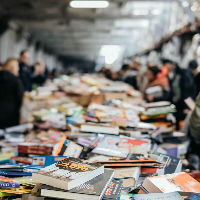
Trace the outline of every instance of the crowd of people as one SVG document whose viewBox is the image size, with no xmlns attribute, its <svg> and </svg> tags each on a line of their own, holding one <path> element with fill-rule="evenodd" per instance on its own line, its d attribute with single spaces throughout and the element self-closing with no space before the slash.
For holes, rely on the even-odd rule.
<svg viewBox="0 0 200 200">
<path fill-rule="evenodd" d="M 22 104 L 24 92 L 29 91 L 33 89 L 38 86 L 43 85 L 47 78 L 47 71 L 44 64 L 38 61 L 33 65 L 30 64 L 30 54 L 28 50 L 24 50 L 20 52 L 19 58 L 9 58 L 5 63 L 1 64 L 0 69 L 0 111 L 1 109 L 0 116 L 0 129 L 16 125 L 18 125 L 20 121 L 20 109 Z"/>
<path fill-rule="evenodd" d="M 177 121 L 177 129 L 179 126 L 179 122 L 184 119 L 188 112 L 188 108 L 184 101 L 186 98 L 191 97 L 194 101 L 200 91 L 200 75 L 199 66 L 196 60 L 191 60 L 188 64 L 188 68 L 182 68 L 175 62 L 171 60 L 162 58 L 161 61 L 161 66 L 157 66 L 150 62 L 143 66 L 139 61 L 135 60 L 130 64 L 124 64 L 119 72 L 115 72 L 110 69 L 104 67 L 99 71 L 102 73 L 108 78 L 114 80 L 118 80 L 123 81 L 131 85 L 142 93 L 144 97 L 148 102 L 165 101 L 169 101 L 176 105 L 177 111 L 176 117 Z"/>
<path fill-rule="evenodd" d="M 112 71 L 111 69 L 103 67 L 100 71 L 104 76 L 110 79 L 123 81 L 131 85 L 142 93 L 144 97 L 148 102 L 163 101 L 169 101 L 176 105 L 177 111 L 176 115 L 177 129 L 179 128 L 179 122 L 183 120 L 187 114 L 189 110 L 184 101 L 186 98 L 190 97 L 194 100 L 200 91 L 200 73 L 198 64 L 196 60 L 191 60 L 188 64 L 188 68 L 182 68 L 176 63 L 168 59 L 161 59 L 162 66 L 157 66 L 149 62 L 144 67 L 139 61 L 135 60 L 130 64 L 124 64 L 119 72 Z M 30 64 L 30 54 L 28 50 L 22 50 L 18 58 L 9 58 L 5 63 L 0 66 L 0 107 L 1 111 L 0 118 L 0 128 L 3 128 L 19 124 L 20 107 L 22 106 L 23 92 L 30 91 L 44 84 L 48 76 L 47 70 L 42 62 L 38 61 L 33 65 Z"/>
</svg>

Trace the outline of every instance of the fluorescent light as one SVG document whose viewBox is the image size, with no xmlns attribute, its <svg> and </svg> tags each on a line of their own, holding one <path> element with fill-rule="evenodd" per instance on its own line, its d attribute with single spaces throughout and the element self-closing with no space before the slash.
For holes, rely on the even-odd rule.
<svg viewBox="0 0 200 200">
<path fill-rule="evenodd" d="M 191 9 L 194 13 L 197 9 L 196 6 L 193 5 L 191 8 Z"/>
<path fill-rule="evenodd" d="M 70 2 L 70 6 L 73 8 L 105 8 L 109 6 L 109 2 L 107 1 L 86 1 L 82 0 L 84 1 L 76 0 L 78 1 L 74 0 Z"/>
<path fill-rule="evenodd" d="M 189 7 L 189 2 L 185 0 L 185 1 L 182 2 L 183 7 Z"/>
</svg>

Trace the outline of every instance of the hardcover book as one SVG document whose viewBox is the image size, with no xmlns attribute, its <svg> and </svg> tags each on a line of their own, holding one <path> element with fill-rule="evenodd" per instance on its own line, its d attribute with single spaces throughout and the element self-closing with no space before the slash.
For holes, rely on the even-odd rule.
<svg viewBox="0 0 200 200">
<path fill-rule="evenodd" d="M 33 181 L 37 183 L 40 183 L 66 190 L 69 190 L 78 186 L 104 173 L 104 166 L 100 164 L 96 163 L 96 164 L 92 163 L 84 162 L 79 159 L 73 158 L 68 158 L 49 166 L 42 169 L 36 173 L 33 173 Z"/>
</svg>

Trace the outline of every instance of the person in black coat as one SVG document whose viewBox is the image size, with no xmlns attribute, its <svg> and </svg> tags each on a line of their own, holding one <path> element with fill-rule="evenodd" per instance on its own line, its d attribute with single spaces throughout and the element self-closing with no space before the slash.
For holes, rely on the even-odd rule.
<svg viewBox="0 0 200 200">
<path fill-rule="evenodd" d="M 19 61 L 19 76 L 22 82 L 24 89 L 24 91 L 31 91 L 32 89 L 32 77 L 31 79 L 32 74 L 31 71 L 31 67 L 29 65 L 29 58 L 30 56 L 28 51 L 27 50 L 23 50 L 22 52 L 21 50 Z"/>
<path fill-rule="evenodd" d="M 47 78 L 47 76 L 45 72 L 46 70 L 45 65 L 41 62 L 39 61 L 38 60 L 32 68 L 32 84 L 34 84 L 36 86 L 42 86 L 45 82 Z"/>
<path fill-rule="evenodd" d="M 200 89 L 200 73 L 198 69 L 199 65 L 198 67 L 198 64 L 196 60 L 191 60 L 189 63 L 188 67 L 191 71 L 194 77 L 192 78 L 194 78 L 195 88 L 196 92 L 195 90 L 195 97 L 197 97 L 198 93 L 199 95 Z"/>
<path fill-rule="evenodd" d="M 23 94 L 23 87 L 21 82 L 17 76 L 19 71 L 18 60 L 13 58 L 6 61 L 6 62 L 0 71 L 0 122 L 0 128 L 2 129 L 13 126 L 18 125 L 20 120 L 20 109 L 22 104 Z"/>
</svg>

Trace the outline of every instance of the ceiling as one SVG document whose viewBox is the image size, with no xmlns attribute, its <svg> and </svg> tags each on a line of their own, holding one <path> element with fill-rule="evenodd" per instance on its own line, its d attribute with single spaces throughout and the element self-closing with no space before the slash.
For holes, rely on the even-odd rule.
<svg viewBox="0 0 200 200">
<path fill-rule="evenodd" d="M 9 16 L 10 19 L 23 27 L 27 31 L 31 33 L 35 39 L 41 42 L 58 55 L 65 56 L 78 57 L 82 59 L 94 61 L 99 57 L 100 48 L 104 45 L 120 45 L 123 49 L 122 53 L 124 57 L 130 56 L 144 49 L 149 47 L 159 40 L 168 33 L 173 31 L 177 28 L 182 26 L 188 22 L 194 20 L 192 15 L 191 6 L 192 1 L 188 0 L 109 0 L 110 4 L 108 8 L 96 9 L 85 9 L 71 8 L 69 5 L 69 0 L 0 0 L 0 15 L 4 15 Z"/>
</svg>

